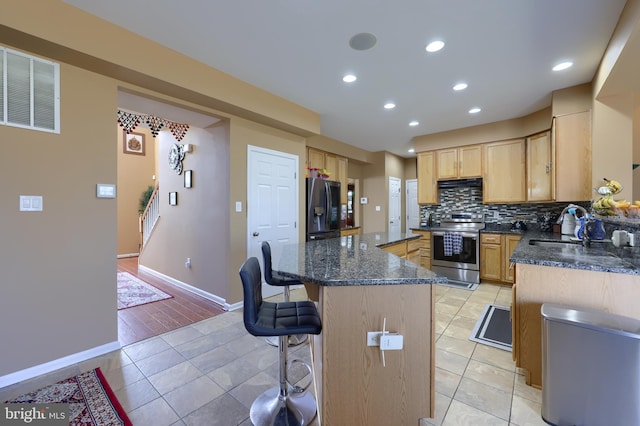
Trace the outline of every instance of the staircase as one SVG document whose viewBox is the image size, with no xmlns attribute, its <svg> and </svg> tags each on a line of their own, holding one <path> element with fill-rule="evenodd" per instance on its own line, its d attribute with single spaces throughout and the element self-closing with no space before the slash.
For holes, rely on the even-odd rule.
<svg viewBox="0 0 640 426">
<path fill-rule="evenodd" d="M 158 195 L 159 189 L 159 184 L 156 185 L 144 212 L 139 217 L 139 231 L 141 234 L 141 242 L 142 240 L 141 250 L 143 249 L 149 238 L 160 216 L 160 204 Z"/>
</svg>

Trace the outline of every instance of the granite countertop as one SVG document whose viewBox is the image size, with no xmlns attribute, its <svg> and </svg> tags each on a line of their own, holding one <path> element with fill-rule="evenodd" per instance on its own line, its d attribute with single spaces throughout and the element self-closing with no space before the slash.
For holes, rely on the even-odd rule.
<svg viewBox="0 0 640 426">
<path fill-rule="evenodd" d="M 385 251 L 379 247 L 407 240 L 420 238 L 420 235 L 405 233 L 392 234 L 386 233 L 369 233 L 361 235 L 356 235 L 285 245 L 276 269 L 284 275 L 304 282 L 327 286 L 378 285 L 409 284 L 439 284 L 447 283 L 447 278 L 436 274 L 429 270 Z"/>
<path fill-rule="evenodd" d="M 592 242 L 590 247 L 583 247 L 581 243 L 576 244 L 569 247 L 538 246 L 530 244 L 531 240 L 543 240 L 547 241 L 562 240 L 569 240 L 570 237 L 552 233 L 545 233 L 533 230 L 523 233 L 523 237 L 510 257 L 510 261 L 516 263 L 576 269 L 640 275 L 640 247 L 628 247 L 616 248 L 610 241 L 598 242 Z"/>
</svg>

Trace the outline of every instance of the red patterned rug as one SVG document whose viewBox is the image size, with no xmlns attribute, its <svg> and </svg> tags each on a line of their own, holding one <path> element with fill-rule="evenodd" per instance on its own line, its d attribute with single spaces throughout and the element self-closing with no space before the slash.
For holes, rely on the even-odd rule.
<svg viewBox="0 0 640 426">
<path fill-rule="evenodd" d="M 170 298 L 174 297 L 140 280 L 127 272 L 118 272 L 117 277 L 118 305 L 119 310 Z"/>
<path fill-rule="evenodd" d="M 133 426 L 99 368 L 64 380 L 5 402 L 9 403 L 32 404 L 45 404 L 60 403 L 69 404 L 69 426 Z"/>
</svg>

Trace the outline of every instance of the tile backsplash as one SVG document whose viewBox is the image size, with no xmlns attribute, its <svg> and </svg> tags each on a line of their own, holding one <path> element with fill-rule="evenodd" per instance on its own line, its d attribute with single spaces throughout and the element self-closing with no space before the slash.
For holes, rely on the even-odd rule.
<svg viewBox="0 0 640 426">
<path fill-rule="evenodd" d="M 433 214 L 434 223 L 440 222 L 440 218 L 445 214 L 462 211 L 467 212 L 484 214 L 485 222 L 505 224 L 510 223 L 515 220 L 521 220 L 531 224 L 537 223 L 539 217 L 548 212 L 554 215 L 559 215 L 570 202 L 554 203 L 534 203 L 512 204 L 483 204 L 482 188 L 468 187 L 460 187 L 458 188 L 443 188 L 439 190 L 439 205 L 420 207 L 421 219 L 426 220 L 429 214 Z M 589 210 L 590 202 L 572 202 Z"/>
</svg>

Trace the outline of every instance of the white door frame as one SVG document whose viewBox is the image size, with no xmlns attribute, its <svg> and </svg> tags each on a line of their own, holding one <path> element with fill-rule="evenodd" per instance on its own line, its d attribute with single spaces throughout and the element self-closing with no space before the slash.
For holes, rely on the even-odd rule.
<svg viewBox="0 0 640 426">
<path fill-rule="evenodd" d="M 252 216 L 252 207 L 255 200 L 251 200 L 252 194 L 252 185 L 255 185 L 255 175 L 251 169 L 252 162 L 256 154 L 276 157 L 283 158 L 294 161 L 293 169 L 295 174 L 293 186 L 293 193 L 290 201 L 289 211 L 292 212 L 293 227 L 295 232 L 290 232 L 292 228 L 286 228 L 290 231 L 287 235 L 288 239 L 288 243 L 299 243 L 299 187 L 300 183 L 299 174 L 299 156 L 292 154 L 273 150 L 256 146 L 247 145 L 247 199 L 246 203 L 247 225 L 246 233 L 247 243 L 247 258 L 254 256 L 258 259 L 263 269 L 263 258 L 260 246 L 264 239 L 254 236 L 257 218 Z M 264 271 L 262 275 L 263 281 L 262 291 L 264 297 L 269 297 L 283 292 L 282 288 L 264 283 Z M 280 257 L 280 248 L 271 241 L 270 242 L 272 249 L 272 259 L 273 267 L 276 268 Z M 272 240 L 272 235 L 265 240 Z"/>
<path fill-rule="evenodd" d="M 389 185 L 388 226 L 388 232 L 394 233 L 397 232 L 401 232 L 402 228 L 402 214 L 401 210 L 402 188 L 402 180 L 399 178 L 389 176 Z M 392 189 L 392 184 L 397 184 L 398 190 L 396 191 Z M 397 210 L 397 215 L 393 214 Z"/>
<path fill-rule="evenodd" d="M 420 209 L 419 205 L 417 201 L 417 179 L 409 179 L 405 181 L 406 192 L 406 204 L 405 208 L 406 212 L 406 232 L 409 232 L 411 227 L 419 228 L 420 220 Z M 417 206 L 417 216 L 412 214 L 416 209 Z"/>
</svg>

